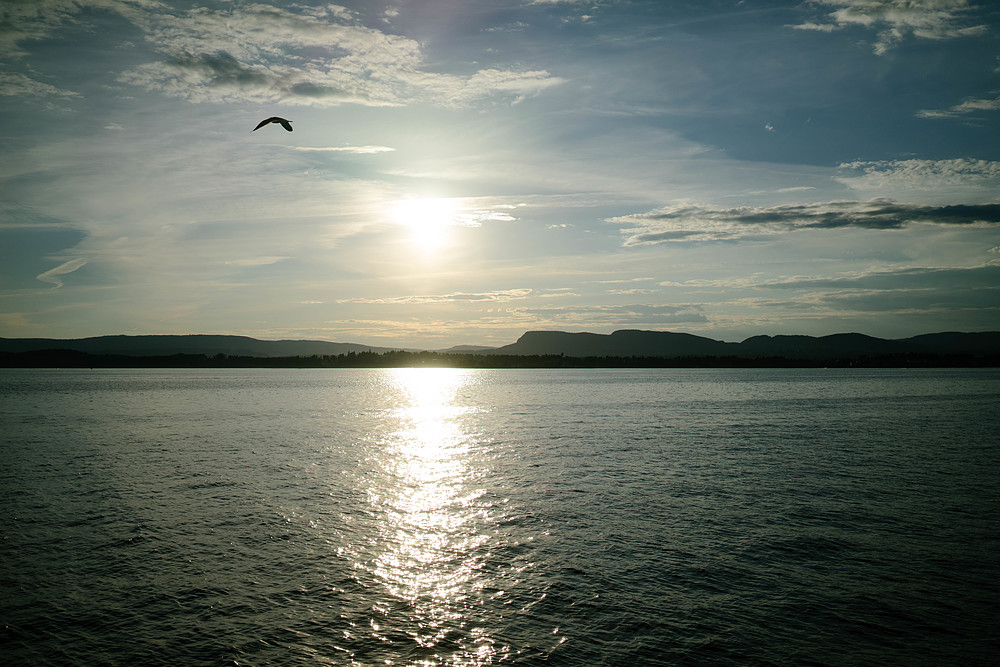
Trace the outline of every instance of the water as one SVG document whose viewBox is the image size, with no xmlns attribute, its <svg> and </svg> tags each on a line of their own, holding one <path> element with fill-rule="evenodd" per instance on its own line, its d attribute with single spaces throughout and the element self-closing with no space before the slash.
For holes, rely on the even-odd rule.
<svg viewBox="0 0 1000 667">
<path fill-rule="evenodd" d="M 1000 653 L 1000 493 L 1000 370 L 471 370 L 97 370 L 0 372 L 0 660 L 9 665 L 301 665 L 991 664 Z"/>
</svg>

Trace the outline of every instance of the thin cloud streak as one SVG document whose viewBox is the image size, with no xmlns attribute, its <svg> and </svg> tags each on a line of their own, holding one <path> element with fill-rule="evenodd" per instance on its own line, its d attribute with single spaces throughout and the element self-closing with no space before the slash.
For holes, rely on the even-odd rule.
<svg viewBox="0 0 1000 667">
<path fill-rule="evenodd" d="M 627 305 L 571 305 L 560 307 L 516 307 L 511 309 L 511 313 L 516 316 L 543 320 L 564 325 L 586 319 L 602 326 L 630 325 L 641 324 L 651 326 L 674 324 L 699 324 L 709 322 L 699 305 L 675 305 L 631 304 Z"/>
<path fill-rule="evenodd" d="M 9 72 L 0 72 L 0 95 L 6 96 L 31 98 L 35 97 L 78 98 L 82 97 L 78 92 L 61 89 L 57 87 L 31 78 L 21 73 Z"/>
<path fill-rule="evenodd" d="M 987 322 L 1000 311 L 1000 262 L 992 262 L 980 266 L 964 267 L 913 267 L 863 272 L 858 274 L 825 278 L 794 278 L 761 284 L 760 289 L 774 289 L 796 293 L 793 298 L 786 300 L 763 299 L 758 302 L 759 307 L 834 313 L 854 312 L 858 314 L 940 316 L 945 313 L 952 313 L 953 323 L 948 329 L 962 329 L 960 322 Z"/>
<path fill-rule="evenodd" d="M 523 299 L 532 294 L 533 290 L 525 288 L 514 289 L 480 293 L 463 293 L 459 292 L 439 295 L 415 295 L 395 297 L 341 299 L 338 303 L 383 304 L 420 304 L 466 302 L 503 302 Z"/>
<path fill-rule="evenodd" d="M 978 112 L 991 112 L 1000 111 L 1000 97 L 988 99 L 968 99 L 947 109 L 931 110 L 926 109 L 917 111 L 915 115 L 920 118 L 937 119 L 944 119 L 964 117 L 971 115 Z"/>
<path fill-rule="evenodd" d="M 971 267 L 912 267 L 893 270 L 870 271 L 858 275 L 823 278 L 803 278 L 761 283 L 762 287 L 783 289 L 830 288 L 841 290 L 863 290 L 936 289 L 946 285 L 952 288 L 985 288 L 1000 292 L 1000 262 L 991 262 L 983 265 Z"/>
<path fill-rule="evenodd" d="M 36 276 L 37 280 L 49 283 L 53 285 L 53 289 L 63 287 L 64 284 L 59 276 L 65 275 L 74 272 L 87 264 L 87 261 L 81 258 L 77 258 L 68 261 L 54 268 L 44 272 Z"/>
<path fill-rule="evenodd" d="M 397 149 L 385 146 L 352 146 L 320 147 L 292 146 L 292 150 L 303 152 L 340 152 L 356 154 L 374 154 L 392 152 Z"/>
</svg>

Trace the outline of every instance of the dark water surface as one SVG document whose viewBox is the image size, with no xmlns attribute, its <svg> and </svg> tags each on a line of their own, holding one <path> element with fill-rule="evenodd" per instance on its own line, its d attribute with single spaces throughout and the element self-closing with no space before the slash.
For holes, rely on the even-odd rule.
<svg viewBox="0 0 1000 667">
<path fill-rule="evenodd" d="M 1000 645 L 1000 370 L 404 370 L 7 370 L 0 372 L 0 662 L 10 665 L 398 665 L 995 664 Z"/>
</svg>

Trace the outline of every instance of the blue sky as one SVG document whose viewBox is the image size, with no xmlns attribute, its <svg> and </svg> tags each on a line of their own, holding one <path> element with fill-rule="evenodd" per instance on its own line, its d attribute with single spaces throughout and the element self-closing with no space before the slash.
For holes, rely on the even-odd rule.
<svg viewBox="0 0 1000 667">
<path fill-rule="evenodd" d="M 154 0 L 7 0 L 0 13 L 0 337 L 81 337 L 107 334 L 224 333 L 419 347 L 509 343 L 527 329 L 610 332 L 622 328 L 684 331 L 730 341 L 757 334 L 861 332 L 886 338 L 949 330 L 1000 330 L 1000 8 L 983 0 L 648 1 L 588 0 L 401 0 L 394 2 L 158 2 Z M 272 124 L 250 133 L 259 120 L 276 115 L 293 120 L 294 133 Z"/>
</svg>

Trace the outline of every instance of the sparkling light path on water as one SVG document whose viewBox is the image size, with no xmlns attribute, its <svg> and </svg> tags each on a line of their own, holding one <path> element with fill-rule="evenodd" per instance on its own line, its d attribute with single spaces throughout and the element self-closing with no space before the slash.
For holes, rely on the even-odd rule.
<svg viewBox="0 0 1000 667">
<path fill-rule="evenodd" d="M 0 372 L 0 601 L 0 656 L 4 665 L 422 665 L 472 667 L 485 665 L 810 664 L 996 665 L 999 586 L 997 562 L 1000 373 L 995 369 L 510 370 L 140 370 Z"/>
<path fill-rule="evenodd" d="M 424 657 L 408 664 L 442 664 L 479 665 L 494 662 L 502 651 L 470 615 L 480 603 L 484 585 L 482 573 L 488 551 L 488 509 L 478 502 L 484 491 L 474 485 L 476 474 L 469 461 L 470 439 L 459 419 L 472 408 L 456 405 L 455 393 L 474 377 L 471 373 L 449 369 L 397 369 L 390 375 L 391 389 L 399 393 L 398 430 L 383 439 L 381 455 L 373 462 L 377 470 L 367 494 L 375 515 L 382 517 L 373 546 L 374 556 L 370 563 L 358 562 L 386 592 L 374 606 L 370 625 L 373 638 L 386 642 L 393 641 L 387 630 L 401 622 Z"/>
</svg>

